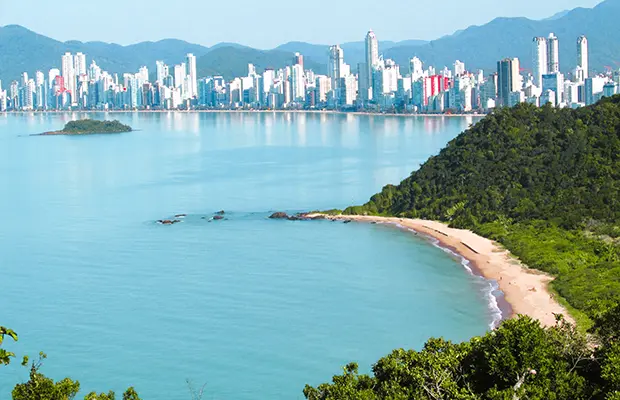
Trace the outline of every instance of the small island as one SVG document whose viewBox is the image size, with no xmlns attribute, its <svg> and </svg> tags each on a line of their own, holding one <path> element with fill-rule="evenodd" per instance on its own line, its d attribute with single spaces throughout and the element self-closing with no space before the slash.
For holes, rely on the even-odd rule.
<svg viewBox="0 0 620 400">
<path fill-rule="evenodd" d="M 84 119 L 82 120 L 72 121 L 68 122 L 62 130 L 42 133 L 42 135 L 74 135 L 97 134 L 120 133 L 129 132 L 133 131 L 131 127 L 123 124 L 117 120 L 111 121 L 103 121 L 88 119 Z"/>
</svg>

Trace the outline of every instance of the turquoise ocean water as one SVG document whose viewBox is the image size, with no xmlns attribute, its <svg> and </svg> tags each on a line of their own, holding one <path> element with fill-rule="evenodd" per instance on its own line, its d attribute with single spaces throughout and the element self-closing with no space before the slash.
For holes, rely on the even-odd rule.
<svg viewBox="0 0 620 400">
<path fill-rule="evenodd" d="M 17 330 L 21 340 L 3 346 L 19 354 L 48 353 L 43 372 L 57 379 L 67 376 L 80 380 L 84 392 L 118 390 L 134 385 L 145 400 L 190 399 L 186 379 L 206 388 L 205 399 L 303 399 L 303 385 L 328 381 L 349 361 L 357 361 L 363 371 L 369 371 L 372 363 L 395 348 L 419 348 L 430 335 L 461 341 L 487 330 L 495 315 L 489 306 L 488 283 L 469 274 L 459 258 L 421 238 L 396 228 L 379 225 L 276 221 L 266 219 L 272 210 L 294 212 L 361 204 L 384 185 L 400 181 L 476 119 L 455 117 L 416 118 L 278 113 L 268 114 L 153 113 L 104 115 L 132 125 L 138 131 L 119 135 L 32 137 L 27 135 L 61 128 L 65 122 L 88 114 L 0 115 L 0 324 Z M 15 364 L 0 371 L 0 399 L 9 398 L 12 386 L 27 377 L 27 370 Z M 163 227 L 153 221 L 187 212 L 184 223 Z M 204 218 L 224 209 L 228 220 L 209 222 Z"/>
</svg>

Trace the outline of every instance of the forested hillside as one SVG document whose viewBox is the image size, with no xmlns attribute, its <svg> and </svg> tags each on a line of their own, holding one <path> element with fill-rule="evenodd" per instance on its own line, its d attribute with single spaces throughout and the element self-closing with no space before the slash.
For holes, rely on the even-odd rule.
<svg viewBox="0 0 620 400">
<path fill-rule="evenodd" d="M 525 104 L 509 109 L 497 110 L 450 142 L 438 155 L 431 158 L 397 186 L 389 185 L 364 205 L 347 209 L 344 213 L 361 214 L 395 215 L 445 221 L 456 227 L 468 228 L 500 242 L 530 266 L 551 273 L 557 277 L 552 286 L 575 308 L 592 317 L 620 299 L 620 156 L 620 96 L 604 99 L 596 105 L 575 110 L 546 107 L 538 108 Z"/>
<path fill-rule="evenodd" d="M 578 399 L 620 400 L 620 228 L 620 183 L 620 96 L 605 99 L 593 106 L 576 110 L 533 107 L 525 104 L 496 111 L 460 135 L 398 185 L 388 185 L 365 205 L 348 208 L 344 213 L 412 217 L 441 220 L 498 240 L 530 266 L 552 273 L 557 277 L 552 286 L 569 302 L 580 324 L 578 329 L 564 322 L 559 315 L 557 327 L 545 328 L 528 317 L 505 321 L 497 330 L 458 345 L 441 339 L 430 339 L 421 351 L 399 349 L 381 359 L 373 366 L 372 375 L 360 375 L 355 362 L 346 366 L 342 375 L 334 376 L 332 382 L 305 388 L 304 393 L 308 400 L 365 399 L 459 399 L 463 400 Z M 590 333 L 587 339 L 583 332 L 587 327 Z"/>
</svg>

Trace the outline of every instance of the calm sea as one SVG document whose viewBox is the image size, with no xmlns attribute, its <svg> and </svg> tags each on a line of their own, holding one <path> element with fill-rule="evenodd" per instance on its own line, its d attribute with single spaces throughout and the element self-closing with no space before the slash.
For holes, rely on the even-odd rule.
<svg viewBox="0 0 620 400">
<path fill-rule="evenodd" d="M 407 232 L 381 225 L 276 221 L 266 219 L 271 211 L 303 211 L 361 204 L 386 184 L 400 181 L 476 119 L 453 117 L 420 118 L 276 113 L 268 114 L 153 113 L 149 114 L 110 114 L 0 115 L 0 324 L 17 330 L 20 342 L 3 345 L 19 355 L 48 353 L 43 372 L 56 379 L 68 376 L 79 380 L 84 392 L 135 387 L 145 400 L 190 399 L 186 379 L 198 387 L 206 383 L 205 399 L 303 399 L 303 386 L 327 381 L 347 363 L 355 360 L 366 373 L 377 359 L 395 348 L 420 348 L 428 336 L 442 336 L 459 341 L 486 331 L 493 317 L 485 290 L 489 284 L 468 274 L 458 258 Z M 87 116 L 120 120 L 138 131 L 117 135 L 34 137 L 28 135 L 61 128 L 69 120 Z M 16 363 L 0 372 L 0 399 L 9 398 L 12 386 L 27 378 L 27 370 Z M 179 213 L 189 214 L 183 223 L 163 227 L 153 221 Z M 225 210 L 227 220 L 207 222 L 217 210 Z"/>
</svg>

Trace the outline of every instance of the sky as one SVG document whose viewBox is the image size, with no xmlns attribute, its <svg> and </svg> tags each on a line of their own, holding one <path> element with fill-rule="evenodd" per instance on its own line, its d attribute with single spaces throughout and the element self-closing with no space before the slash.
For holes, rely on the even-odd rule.
<svg viewBox="0 0 620 400">
<path fill-rule="evenodd" d="M 283 0 L 232 0 L 228 2 L 205 0 L 77 0 L 62 2 L 47 0 L 0 0 L 0 26 L 18 24 L 34 31 L 61 41 L 71 40 L 112 42 L 125 45 L 145 41 L 154 41 L 166 38 L 175 38 L 208 46 L 221 42 L 235 42 L 257 48 L 268 49 L 290 41 L 301 41 L 320 44 L 333 44 L 362 40 L 369 29 L 373 29 L 380 40 L 434 39 L 472 25 L 481 25 L 497 17 L 524 16 L 533 19 L 542 19 L 564 10 L 579 7 L 593 7 L 602 0 L 522 0 L 516 1 L 494 0 L 444 0 L 440 2 L 413 0 L 319 0 L 305 1 Z"/>
</svg>

